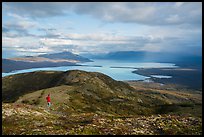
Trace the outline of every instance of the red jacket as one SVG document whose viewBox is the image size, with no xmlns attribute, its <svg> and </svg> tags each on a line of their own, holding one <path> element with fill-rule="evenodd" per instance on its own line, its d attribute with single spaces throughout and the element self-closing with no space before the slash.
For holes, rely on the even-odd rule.
<svg viewBox="0 0 204 137">
<path fill-rule="evenodd" d="M 50 96 L 47 96 L 46 98 L 47 102 L 48 102 L 52 101 L 50 100 Z"/>
</svg>

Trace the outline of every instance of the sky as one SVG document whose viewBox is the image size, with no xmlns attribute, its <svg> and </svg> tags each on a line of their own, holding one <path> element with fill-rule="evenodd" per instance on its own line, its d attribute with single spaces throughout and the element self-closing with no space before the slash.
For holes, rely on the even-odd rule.
<svg viewBox="0 0 204 137">
<path fill-rule="evenodd" d="M 105 53 L 119 51 L 137 51 L 160 52 L 175 52 L 187 54 L 202 54 L 202 2 L 146 2 L 92 2 L 12 2 L 2 2 L 2 52 L 3 58 L 28 55 L 36 55 L 48 53 L 55 53 L 65 51 L 69 51 L 78 54 L 90 53 L 95 54 Z"/>
</svg>

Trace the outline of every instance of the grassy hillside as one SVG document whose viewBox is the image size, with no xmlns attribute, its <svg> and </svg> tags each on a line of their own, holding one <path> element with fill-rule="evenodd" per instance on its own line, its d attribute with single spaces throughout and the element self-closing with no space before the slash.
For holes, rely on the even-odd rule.
<svg viewBox="0 0 204 137">
<path fill-rule="evenodd" d="M 33 92 L 37 90 L 44 89 L 61 85 L 70 85 L 74 86 L 79 87 L 79 88 L 83 86 L 85 88 L 82 90 L 86 90 L 86 87 L 91 88 L 96 91 L 97 90 L 102 91 L 104 90 L 108 92 L 114 93 L 114 91 L 123 92 L 129 91 L 133 89 L 127 84 L 122 82 L 116 81 L 109 77 L 103 74 L 99 73 L 92 73 L 83 71 L 73 70 L 71 71 L 64 72 L 60 71 L 39 71 L 14 75 L 5 77 L 2 78 L 2 90 L 3 90 L 2 94 L 2 98 L 3 102 L 9 102 L 17 100 L 19 96 L 23 95 L 27 93 Z"/>
<path fill-rule="evenodd" d="M 118 115 L 122 114 L 126 115 L 141 114 L 152 111 L 151 106 L 146 103 L 138 103 L 139 97 L 142 96 L 138 94 L 134 94 L 134 89 L 126 83 L 118 81 L 116 81 L 109 77 L 103 74 L 94 72 L 89 72 L 74 70 L 76 71 L 58 72 L 46 71 L 21 74 L 5 77 L 3 79 L 3 93 L 2 91 L 3 98 L 3 102 L 13 102 L 17 101 L 20 97 L 21 102 L 24 103 L 37 105 L 41 105 L 41 106 L 45 104 L 45 96 L 49 93 L 51 94 L 53 102 L 53 109 L 57 109 L 57 111 L 69 112 L 91 112 L 104 113 Z"/>
<path fill-rule="evenodd" d="M 2 78 L 2 101 L 5 102 L 12 102 L 18 99 L 18 97 L 27 93 L 35 91 L 41 89 L 43 89 L 55 86 L 57 81 L 54 80 L 57 80 L 61 73 L 62 72 L 53 72 L 49 71 L 45 72 L 42 72 L 38 71 L 40 72 L 35 72 L 19 74 L 9 76 L 5 77 Z"/>
<path fill-rule="evenodd" d="M 56 71 L 41 71 L 22 74 L 18 74 L 1 78 L 2 80 L 3 124 L 3 133 L 6 134 L 67 134 L 201 134 L 202 122 L 201 123 L 202 113 L 202 93 L 198 91 L 187 91 L 183 89 L 177 89 L 171 86 L 169 87 L 147 84 L 139 82 L 125 82 L 117 81 L 101 73 L 73 70 L 64 72 Z M 46 97 L 50 92 L 51 96 L 52 105 L 50 110 L 47 108 Z M 44 118 L 39 116 L 30 114 L 31 112 L 44 115 L 47 121 L 43 121 Z M 25 125 L 31 121 L 33 125 L 29 125 L 30 129 L 26 129 Z M 195 127 L 192 123 L 198 122 Z M 22 115 L 26 115 L 26 120 Z M 26 111 L 24 114 L 20 111 Z M 40 122 L 44 123 L 39 125 Z M 36 127 L 36 122 L 38 123 Z"/>
</svg>

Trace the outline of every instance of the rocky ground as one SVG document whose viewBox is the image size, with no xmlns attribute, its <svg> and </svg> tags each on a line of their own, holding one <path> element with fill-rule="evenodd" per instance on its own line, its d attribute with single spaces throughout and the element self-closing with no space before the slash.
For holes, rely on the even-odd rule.
<svg viewBox="0 0 204 137">
<path fill-rule="evenodd" d="M 42 134 L 51 135 L 88 135 L 125 135 L 184 135 L 202 135 L 202 119 L 197 117 L 193 117 L 189 115 L 175 115 L 171 114 L 143 116 L 123 117 L 118 117 L 101 115 L 93 113 L 83 113 L 68 115 L 63 115 L 52 110 L 47 110 L 46 108 L 38 107 L 34 107 L 30 105 L 5 103 L 2 106 L 2 118 L 3 122 L 2 128 L 3 130 L 2 135 L 38 135 Z"/>
</svg>

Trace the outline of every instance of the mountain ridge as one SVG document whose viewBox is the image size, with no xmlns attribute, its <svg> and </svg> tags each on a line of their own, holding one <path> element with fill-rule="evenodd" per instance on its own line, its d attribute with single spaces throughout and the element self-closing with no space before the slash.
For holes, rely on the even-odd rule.
<svg viewBox="0 0 204 137">
<path fill-rule="evenodd" d="M 92 61 L 89 59 L 76 54 L 70 53 L 72 52 L 65 51 L 64 52 L 56 53 L 48 54 L 38 55 L 38 57 L 43 57 L 51 59 L 68 59 L 77 60 L 81 62 L 88 62 Z"/>
<path fill-rule="evenodd" d="M 20 93 L 28 91 L 33 91 L 57 86 L 62 85 L 75 85 L 80 84 L 78 85 L 88 84 L 88 82 L 93 85 L 90 81 L 94 83 L 96 82 L 93 80 L 100 80 L 99 82 L 106 84 L 112 88 L 113 89 L 121 88 L 119 86 L 120 84 L 128 89 L 132 89 L 129 85 L 122 82 L 113 80 L 112 78 L 108 76 L 98 72 L 88 72 L 80 70 L 71 70 L 69 71 L 38 71 L 26 73 L 18 74 L 13 75 L 4 77 L 2 78 L 3 82 L 2 88 L 3 90 L 3 94 L 2 92 L 3 98 L 3 102 L 6 97 L 5 98 L 4 93 L 6 93 L 11 90 L 11 93 L 18 88 Z M 22 83 L 19 82 L 22 81 Z"/>
<path fill-rule="evenodd" d="M 94 59 L 99 59 L 116 60 L 120 60 L 134 62 L 152 62 L 169 63 L 173 63 L 179 66 L 188 67 L 199 67 L 199 69 L 202 65 L 202 55 L 190 54 L 177 53 L 165 52 L 156 52 L 138 51 L 118 51 L 114 52 L 105 53 L 97 54 L 82 54 L 83 56 Z"/>
<path fill-rule="evenodd" d="M 6 72 L 5 73 L 17 70 L 27 69 L 34 68 L 52 67 L 67 66 L 75 66 L 79 65 L 76 63 L 85 62 L 91 62 L 91 60 L 87 58 L 74 54 L 70 52 L 63 52 L 59 53 L 47 54 L 36 56 L 29 56 L 12 58 L 6 59 L 2 59 L 2 68 L 3 68 L 2 72 Z"/>
</svg>

